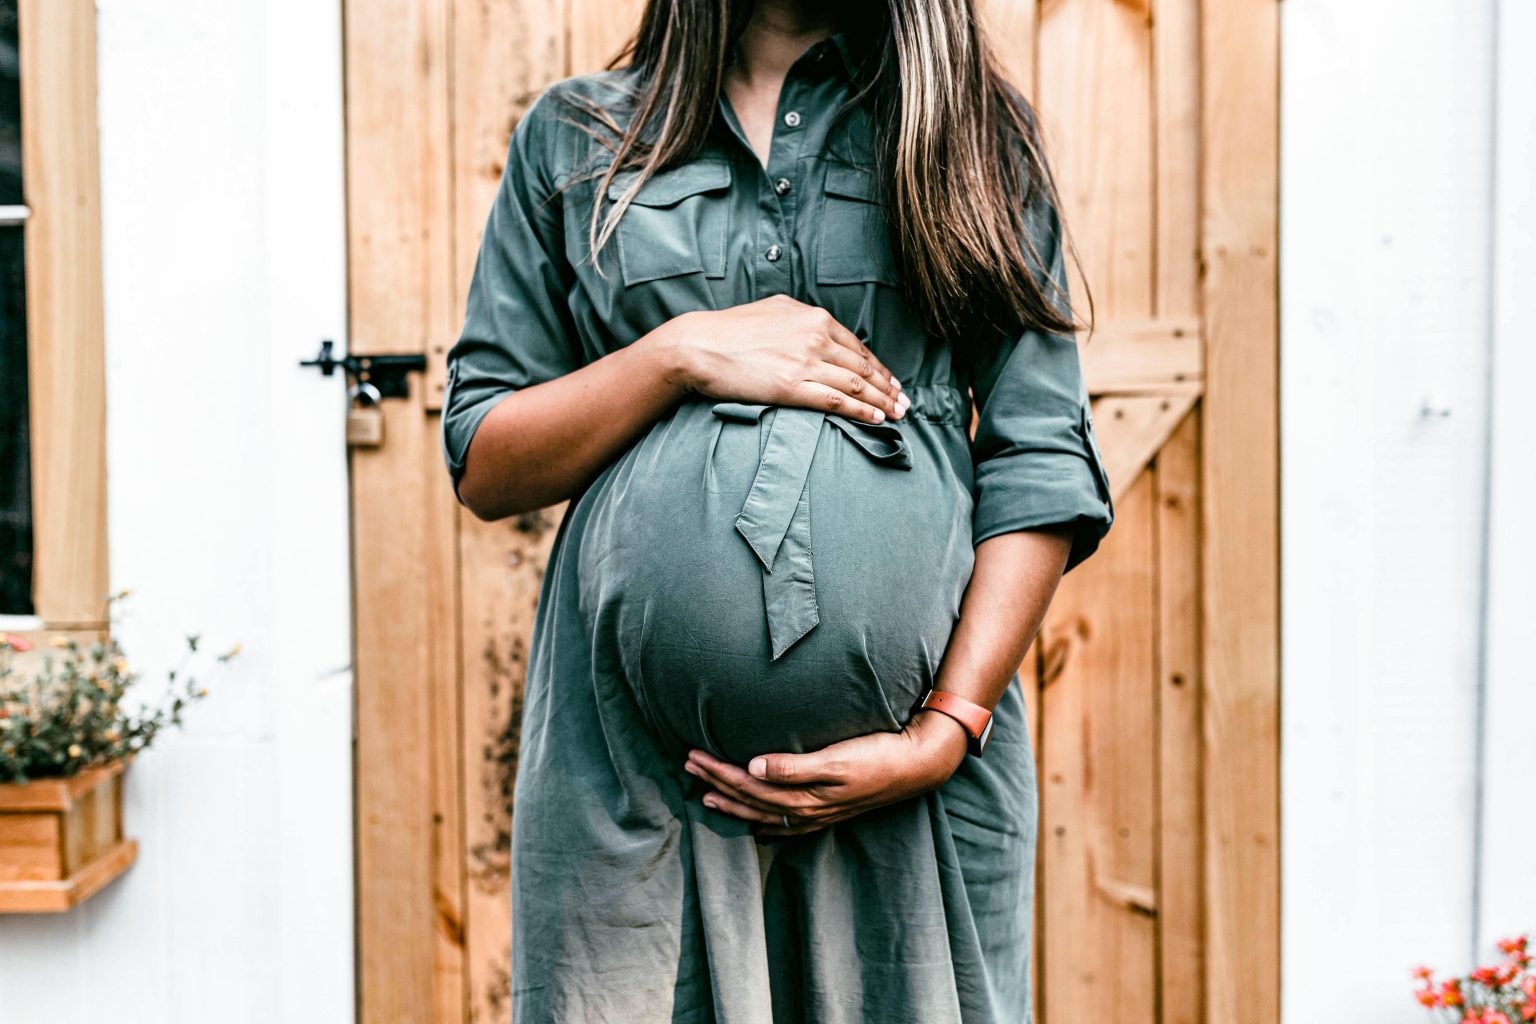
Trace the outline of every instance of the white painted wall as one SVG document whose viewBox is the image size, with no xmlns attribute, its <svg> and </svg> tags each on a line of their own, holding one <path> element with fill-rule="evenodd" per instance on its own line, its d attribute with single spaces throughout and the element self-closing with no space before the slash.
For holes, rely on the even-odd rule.
<svg viewBox="0 0 1536 1024">
<path fill-rule="evenodd" d="M 340 5 L 299 0 L 99 0 L 99 70 L 107 351 L 111 577 L 113 589 L 133 588 L 120 632 L 131 659 L 151 678 L 176 660 L 183 633 L 198 629 L 215 649 L 240 641 L 244 650 L 182 733 L 169 736 L 130 769 L 127 829 L 142 842 L 140 861 L 126 876 L 68 916 L 0 918 L 0 1022 L 52 1024 L 101 1019 L 149 1024 L 352 1020 L 351 690 L 347 494 L 339 382 L 296 367 L 326 337 L 345 338 Z"/>
<path fill-rule="evenodd" d="M 1283 1016 L 1288 1024 L 1330 1019 L 1386 1024 L 1423 1017 L 1411 999 L 1410 966 L 1423 962 L 1453 972 L 1493 958 L 1494 937 L 1536 928 L 1536 838 L 1528 810 L 1533 761 L 1530 651 L 1533 562 L 1529 524 L 1536 425 L 1530 418 L 1533 262 L 1536 89 L 1530 57 L 1536 38 L 1530 0 L 1288 0 L 1283 9 L 1282 130 Z M 1479 794 L 1503 808 L 1478 815 Z"/>
<path fill-rule="evenodd" d="M 1513 932 L 1536 930 L 1536 816 L 1531 811 L 1536 775 L 1536 566 L 1536 538 L 1531 527 L 1536 504 L 1536 424 L 1530 387 L 1536 382 L 1536 59 L 1536 5 L 1529 0 L 1499 0 L 1495 171 L 1493 201 L 1493 327 L 1489 531 L 1487 646 L 1483 774 L 1484 829 L 1482 833 L 1480 903 L 1481 945 Z"/>
</svg>

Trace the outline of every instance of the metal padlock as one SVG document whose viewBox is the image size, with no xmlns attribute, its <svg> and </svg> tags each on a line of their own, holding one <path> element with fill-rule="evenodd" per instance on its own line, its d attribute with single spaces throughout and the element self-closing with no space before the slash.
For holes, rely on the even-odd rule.
<svg viewBox="0 0 1536 1024">
<path fill-rule="evenodd" d="M 346 439 L 349 447 L 379 447 L 383 443 L 384 423 L 381 405 L 382 397 L 378 388 L 366 381 L 360 381 L 349 389 L 349 405 L 346 423 Z"/>
</svg>

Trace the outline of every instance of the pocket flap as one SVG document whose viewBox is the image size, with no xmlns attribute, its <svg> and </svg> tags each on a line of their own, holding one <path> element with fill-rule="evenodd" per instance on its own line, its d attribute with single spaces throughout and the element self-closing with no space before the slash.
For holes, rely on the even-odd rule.
<svg viewBox="0 0 1536 1024">
<path fill-rule="evenodd" d="M 876 202 L 878 198 L 875 178 L 872 172 L 856 166 L 833 163 L 828 166 L 825 184 L 825 192 L 830 195 L 861 200 L 868 202 Z"/>
<path fill-rule="evenodd" d="M 728 162 L 719 160 L 700 160 L 657 171 L 646 180 L 632 200 L 633 204 L 651 207 L 665 207 L 673 205 L 692 195 L 729 188 L 731 181 L 731 167 Z M 641 172 L 637 167 L 616 173 L 608 188 L 608 197 L 615 201 L 629 188 Z"/>
</svg>

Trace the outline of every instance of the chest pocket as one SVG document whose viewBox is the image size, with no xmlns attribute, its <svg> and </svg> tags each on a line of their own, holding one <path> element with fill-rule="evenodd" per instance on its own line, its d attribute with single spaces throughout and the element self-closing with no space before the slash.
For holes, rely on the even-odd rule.
<svg viewBox="0 0 1536 1024">
<path fill-rule="evenodd" d="M 615 231 L 623 280 L 626 286 L 691 273 L 719 279 L 725 276 L 726 244 L 729 225 L 729 188 L 732 180 L 730 163 L 720 160 L 698 160 L 654 173 L 641 187 L 622 216 Z M 616 174 L 608 189 L 609 200 L 617 200 L 639 174 L 635 169 Z"/>
<path fill-rule="evenodd" d="M 895 286 L 899 282 L 891 249 L 885 207 L 877 201 L 874 175 L 867 170 L 847 164 L 830 163 L 827 170 L 816 279 L 819 284 L 840 284 L 878 282 Z"/>
</svg>

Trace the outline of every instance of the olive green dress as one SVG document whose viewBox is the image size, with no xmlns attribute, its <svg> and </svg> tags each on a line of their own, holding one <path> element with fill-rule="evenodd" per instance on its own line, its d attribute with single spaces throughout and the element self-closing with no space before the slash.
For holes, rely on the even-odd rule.
<svg viewBox="0 0 1536 1024">
<path fill-rule="evenodd" d="M 766 170 L 724 98 L 702 152 L 646 182 L 595 267 L 587 256 L 588 221 L 603 153 L 583 123 L 579 101 L 597 102 L 623 122 L 627 71 L 576 77 L 551 86 L 516 128 L 475 268 L 462 335 L 450 353 L 442 447 L 456 489 L 473 433 L 489 409 L 512 391 L 574 371 L 689 310 L 724 308 L 783 293 L 830 311 L 891 366 L 914 401 L 905 418 L 875 425 L 806 409 L 687 399 L 569 502 L 541 589 L 529 659 L 513 820 L 511 975 L 513 1018 L 526 1024 L 783 1024 L 1028 1023 L 1038 788 L 1018 677 L 996 707 L 994 735 L 983 759 L 969 757 L 941 788 L 806 836 L 779 840 L 765 860 L 748 824 L 702 806 L 703 786 L 682 768 L 687 748 L 699 745 L 740 764 L 756 752 L 812 750 L 845 736 L 899 728 L 937 672 L 980 541 L 1002 532 L 1073 523 L 1069 569 L 1093 553 L 1114 518 L 1074 339 L 1027 331 L 956 346 L 925 332 L 904 301 L 872 175 L 868 116 L 835 117 L 858 70 L 858 47 L 841 34 L 810 47 L 786 76 Z M 1047 207 L 1034 212 L 1035 245 L 1064 287 L 1058 220 Z"/>
</svg>

